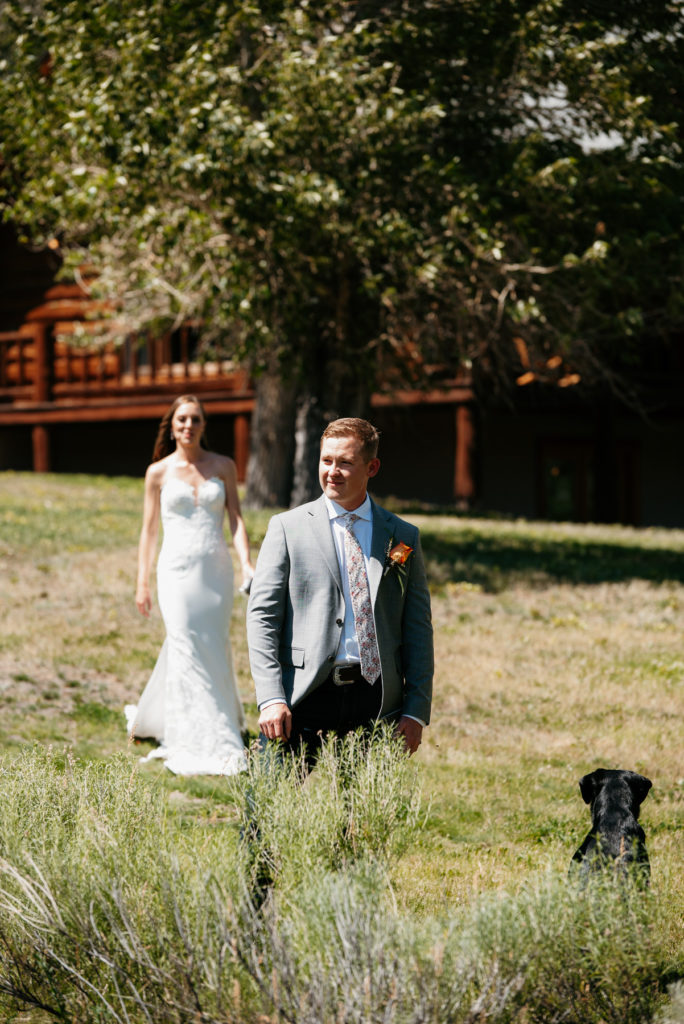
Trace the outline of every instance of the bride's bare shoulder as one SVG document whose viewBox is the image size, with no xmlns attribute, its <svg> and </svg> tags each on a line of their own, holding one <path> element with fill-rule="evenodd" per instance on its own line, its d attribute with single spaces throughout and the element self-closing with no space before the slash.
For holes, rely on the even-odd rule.
<svg viewBox="0 0 684 1024">
<path fill-rule="evenodd" d="M 211 454 L 212 458 L 213 474 L 222 478 L 229 480 L 235 478 L 236 470 L 234 460 L 228 456 L 212 452 Z"/>
<path fill-rule="evenodd" d="M 171 456 L 166 457 L 154 462 L 149 465 L 146 471 L 145 478 L 146 483 L 156 487 L 162 487 L 170 466 Z"/>
</svg>

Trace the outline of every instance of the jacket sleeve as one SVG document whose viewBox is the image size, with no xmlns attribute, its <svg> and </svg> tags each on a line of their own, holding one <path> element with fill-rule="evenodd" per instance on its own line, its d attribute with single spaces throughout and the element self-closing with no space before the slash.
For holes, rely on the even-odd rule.
<svg viewBox="0 0 684 1024">
<path fill-rule="evenodd" d="M 414 550 L 409 562 L 409 570 L 402 619 L 402 669 L 404 677 L 404 696 L 402 712 L 422 720 L 428 725 L 430 718 L 434 665 L 434 645 L 430 597 L 419 532 L 416 530 L 413 546 Z"/>
<path fill-rule="evenodd" d="M 247 635 L 251 670 L 255 685 L 257 706 L 271 699 L 286 699 L 282 678 L 282 669 L 279 659 L 282 631 L 286 613 L 289 572 L 289 556 L 285 534 L 280 518 L 276 516 L 271 519 L 259 553 L 247 608 Z"/>
</svg>

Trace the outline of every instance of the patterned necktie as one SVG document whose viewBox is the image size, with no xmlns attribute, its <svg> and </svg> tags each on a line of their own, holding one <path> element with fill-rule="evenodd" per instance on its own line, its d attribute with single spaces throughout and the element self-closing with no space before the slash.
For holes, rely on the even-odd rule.
<svg viewBox="0 0 684 1024">
<path fill-rule="evenodd" d="M 380 674 L 381 668 L 364 556 L 359 542 L 353 531 L 353 525 L 360 517 L 352 513 L 345 516 L 345 557 L 360 656 L 360 663 L 362 675 L 370 684 L 374 683 Z"/>
</svg>

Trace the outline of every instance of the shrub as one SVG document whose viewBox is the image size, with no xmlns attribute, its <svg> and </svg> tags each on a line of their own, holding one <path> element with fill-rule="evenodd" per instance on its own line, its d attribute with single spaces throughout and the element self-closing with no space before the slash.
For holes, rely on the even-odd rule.
<svg viewBox="0 0 684 1024">
<path fill-rule="evenodd" d="M 40 1007 L 55 1019 L 72 1024 L 255 1024 L 269 1019 L 307 1024 L 476 1024 L 647 1024 L 661 1008 L 661 1024 L 678 1024 L 681 995 L 675 987 L 668 1009 L 662 1008 L 662 982 L 667 972 L 665 900 L 607 879 L 582 891 L 552 873 L 533 879 L 520 892 L 490 895 L 432 918 L 397 909 L 387 871 L 411 835 L 415 840 L 420 811 L 414 767 L 385 734 L 365 743 L 358 737 L 325 745 L 317 770 L 307 776 L 301 762 L 252 756 L 249 773 L 228 782 L 228 789 L 243 805 L 242 841 L 234 828 L 189 821 L 170 813 L 162 791 L 123 761 L 84 765 L 39 747 L 0 762 L 0 986 L 8 1012 L 20 1006 Z M 254 901 L 254 862 L 267 855 L 273 880 L 260 907 Z"/>
<path fill-rule="evenodd" d="M 393 739 L 391 727 L 384 725 L 370 739 L 361 732 L 323 743 L 314 772 L 308 772 L 304 757 L 282 757 L 272 745 L 262 752 L 255 747 L 250 758 L 247 785 L 241 790 L 243 846 L 253 884 L 258 876 L 276 880 L 280 891 L 310 883 L 311 876 L 339 869 L 359 859 L 369 859 L 386 865 L 405 849 L 418 825 L 420 801 L 416 770 L 405 754 L 402 741 Z"/>
<path fill-rule="evenodd" d="M 481 1021 L 551 1024 L 635 1024 L 650 1021 L 658 1004 L 665 951 L 659 946 L 658 909 L 653 900 L 610 881 L 583 893 L 567 887 L 565 879 L 546 875 L 521 893 L 489 898 L 455 914 L 446 913 L 442 921 L 416 918 L 393 909 L 381 873 L 359 867 L 320 879 L 318 885 L 258 917 L 244 915 L 239 928 L 241 955 L 248 971 L 282 1018 L 304 1024 L 337 1020 L 362 1024 L 470 1024 Z"/>
<path fill-rule="evenodd" d="M 4 759 L 0 768 L 0 796 L 4 810 L 0 832 L 0 988 L 17 1002 L 45 1008 L 57 1019 L 72 1022 L 153 1020 L 157 1022 L 185 1020 L 188 1006 L 197 1005 L 200 991 L 210 1008 L 218 1004 L 212 977 L 214 955 L 221 961 L 220 980 L 225 977 L 225 955 L 212 932 L 217 910 L 211 882 L 214 872 L 228 880 L 235 879 L 236 837 L 233 829 L 190 826 L 168 814 L 162 788 L 148 782 L 122 758 L 109 763 L 83 763 L 37 747 L 12 761 Z"/>
</svg>

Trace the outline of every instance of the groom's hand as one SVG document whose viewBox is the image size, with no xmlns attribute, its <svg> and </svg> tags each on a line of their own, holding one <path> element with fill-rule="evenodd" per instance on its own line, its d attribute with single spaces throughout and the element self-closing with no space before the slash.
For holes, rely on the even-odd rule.
<svg viewBox="0 0 684 1024">
<path fill-rule="evenodd" d="M 409 755 L 414 754 L 421 743 L 423 727 L 419 722 L 412 718 L 402 716 L 399 721 L 396 727 L 396 734 L 403 737 Z"/>
<path fill-rule="evenodd" d="M 267 739 L 289 739 L 292 721 L 292 713 L 285 702 L 277 702 L 269 705 L 261 711 L 258 724 L 261 732 Z"/>
</svg>

